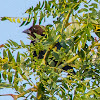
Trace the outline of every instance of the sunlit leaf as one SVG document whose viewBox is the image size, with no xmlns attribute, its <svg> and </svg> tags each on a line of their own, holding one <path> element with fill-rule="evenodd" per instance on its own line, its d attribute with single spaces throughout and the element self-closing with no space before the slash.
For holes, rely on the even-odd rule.
<svg viewBox="0 0 100 100">
<path fill-rule="evenodd" d="M 20 23 L 21 23 L 20 19 L 18 17 L 17 22 Z"/>
<path fill-rule="evenodd" d="M 4 82 L 3 82 L 1 83 L 0 84 L 0 88 L 11 88 L 11 84 L 8 84 Z"/>
<path fill-rule="evenodd" d="M 13 22 L 16 22 L 15 19 L 16 18 L 13 18 Z"/>
<path fill-rule="evenodd" d="M 86 12 L 88 12 L 88 9 L 84 8 L 81 9 L 77 12 L 80 13 L 81 13 L 85 11 Z"/>
<path fill-rule="evenodd" d="M 17 43 L 12 40 L 9 41 L 16 47 L 20 46 L 17 44 L 19 43 Z"/>
<path fill-rule="evenodd" d="M 13 22 L 12 18 L 8 17 L 6 18 L 11 22 Z"/>
<path fill-rule="evenodd" d="M 10 51 L 9 49 L 8 51 L 8 56 L 10 63 L 12 61 L 13 57 L 11 52 Z"/>
<path fill-rule="evenodd" d="M 25 45 L 23 41 L 21 40 L 20 39 L 21 46 L 24 47 L 25 47 Z"/>
<path fill-rule="evenodd" d="M 26 21 L 28 19 L 24 18 L 23 17 L 23 21 Z"/>
<path fill-rule="evenodd" d="M 81 50 L 81 42 L 80 44 L 79 42 L 78 47 L 79 53 Z"/>
</svg>

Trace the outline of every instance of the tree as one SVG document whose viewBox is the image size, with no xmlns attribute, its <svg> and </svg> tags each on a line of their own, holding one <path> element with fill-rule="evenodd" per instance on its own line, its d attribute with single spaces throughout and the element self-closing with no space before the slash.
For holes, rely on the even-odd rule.
<svg viewBox="0 0 100 100">
<path fill-rule="evenodd" d="M 45 26 L 45 36 L 41 36 L 34 33 L 36 37 L 35 42 L 36 40 L 35 46 L 31 43 L 30 45 L 24 44 L 24 42 L 20 40 L 21 45 L 11 40 L 8 40 L 8 43 L 0 46 L 4 48 L 3 51 L 3 57 L 0 57 L 0 86 L 10 88 L 14 88 L 19 95 L 7 94 L 2 95 L 11 95 L 15 100 L 18 98 L 23 97 L 27 100 L 27 99 L 42 100 L 58 100 L 56 99 L 71 100 L 99 100 L 100 98 L 100 65 L 99 61 L 100 51 L 100 45 L 99 41 L 100 35 L 99 29 L 100 31 L 100 15 L 98 9 L 98 4 L 99 4 L 98 0 L 91 1 L 81 0 L 55 0 L 45 1 L 38 3 L 36 7 L 29 8 L 26 12 L 29 16 L 28 18 L 23 18 L 1 17 L 1 21 L 8 20 L 12 22 L 18 21 L 16 22 L 20 23 L 22 19 L 23 21 L 20 26 L 26 25 L 30 23 L 33 18 L 34 22 L 33 24 L 34 26 L 38 20 L 40 25 L 47 19 L 52 16 L 53 20 L 53 24 Z M 38 59 L 39 51 L 44 50 L 46 51 L 42 59 Z M 68 65 L 74 68 L 66 71 L 61 69 L 67 65 Z M 59 42 L 62 47 L 58 50 L 55 46 Z M 22 53 L 17 50 L 23 49 L 28 50 Z M 14 56 L 13 52 L 18 51 L 16 59 Z M 37 56 L 34 57 L 33 54 L 34 50 L 36 52 Z M 57 61 L 56 67 L 54 64 L 54 60 Z M 31 40 L 35 40 L 31 36 L 30 37 Z M 73 75 L 73 69 L 76 72 Z M 95 33 L 96 37 L 93 37 Z"/>
</svg>

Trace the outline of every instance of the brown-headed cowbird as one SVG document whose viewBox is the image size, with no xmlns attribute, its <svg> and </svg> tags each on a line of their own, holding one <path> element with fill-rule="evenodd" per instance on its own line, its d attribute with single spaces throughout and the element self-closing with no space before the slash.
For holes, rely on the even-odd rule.
<svg viewBox="0 0 100 100">
<path fill-rule="evenodd" d="M 46 27 L 38 25 L 33 25 L 35 26 L 32 26 L 28 29 L 24 30 L 23 33 L 28 33 L 26 34 L 30 35 L 34 38 L 36 38 L 35 34 L 33 33 L 37 33 L 39 35 L 44 36 L 43 32 L 45 32 L 44 28 Z"/>
<path fill-rule="evenodd" d="M 45 32 L 45 27 L 43 26 L 37 25 L 33 25 L 35 26 L 32 26 L 28 29 L 24 30 L 23 33 L 25 33 L 29 35 L 31 35 L 35 40 L 36 37 L 34 33 L 38 34 L 39 35 L 44 36 L 43 32 Z M 38 59 L 42 59 L 46 51 L 46 50 L 41 51 L 43 50 L 39 51 Z M 67 71 L 68 69 L 72 69 L 74 68 L 68 65 L 62 68 L 62 69 Z M 56 43 L 55 48 L 56 46 L 59 51 L 61 47 L 62 47 L 60 43 L 58 43 L 60 42 Z M 36 51 L 34 51 L 33 54 L 34 57 L 37 56 Z M 58 61 L 53 60 L 55 64 L 55 67 Z M 34 44 L 36 42 L 34 41 L 36 40 L 30 42 Z M 61 63 L 62 65 L 62 62 Z M 73 70 L 73 72 L 74 72 L 74 71 Z"/>
</svg>

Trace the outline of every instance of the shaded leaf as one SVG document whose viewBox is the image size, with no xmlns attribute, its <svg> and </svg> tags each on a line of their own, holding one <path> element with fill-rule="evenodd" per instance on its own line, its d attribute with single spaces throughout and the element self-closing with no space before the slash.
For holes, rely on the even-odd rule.
<svg viewBox="0 0 100 100">
<path fill-rule="evenodd" d="M 94 6 L 92 7 L 97 8 L 97 4 L 95 3 L 93 3 L 89 6 Z"/>
<path fill-rule="evenodd" d="M 19 27 L 23 26 L 24 25 L 26 21 L 23 21 L 21 25 Z"/>
<path fill-rule="evenodd" d="M 4 48 L 3 53 L 3 58 L 6 58 L 7 56 L 7 54 Z"/>
<path fill-rule="evenodd" d="M 4 82 L 0 83 L 0 88 L 11 88 L 11 85 L 13 84 L 8 84 Z"/>
<path fill-rule="evenodd" d="M 12 73 L 10 72 L 8 72 L 8 78 L 10 84 L 12 81 Z"/>
<path fill-rule="evenodd" d="M 16 61 L 19 62 L 20 62 L 20 53 L 18 51 Z"/>
<path fill-rule="evenodd" d="M 3 17 L 2 16 L 1 21 L 3 21 L 7 20 L 7 17 Z"/>
<path fill-rule="evenodd" d="M 3 71 L 2 75 L 4 79 L 5 81 L 7 77 L 7 75 L 6 71 Z"/>
<path fill-rule="evenodd" d="M 81 51 L 78 51 L 78 53 L 79 57 L 83 60 L 85 57 L 85 53 L 81 48 Z"/>
</svg>

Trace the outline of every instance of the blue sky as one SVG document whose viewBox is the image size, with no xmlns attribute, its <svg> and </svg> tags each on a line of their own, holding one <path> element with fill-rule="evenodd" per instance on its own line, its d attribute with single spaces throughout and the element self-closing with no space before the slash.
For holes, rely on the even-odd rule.
<svg viewBox="0 0 100 100">
<path fill-rule="evenodd" d="M 2 0 L 0 3 L 0 17 L 8 16 L 9 17 L 21 17 L 26 16 L 24 13 L 29 7 L 34 6 L 38 3 L 39 0 Z M 12 23 L 8 21 L 0 21 L 0 44 L 6 43 L 6 39 L 7 40 L 11 39 L 19 43 L 19 40 L 22 40 L 26 42 L 26 43 L 29 42 L 26 38 L 28 36 L 24 34 L 24 36 L 22 32 L 22 31 L 30 26 L 31 26 L 32 23 L 27 26 L 19 27 L 21 25 L 17 23 Z M 42 1 L 44 0 L 40 0 Z"/>
<path fill-rule="evenodd" d="M 38 2 L 39 1 L 44 1 L 42 0 L 1 0 L 0 3 L 0 17 L 5 17 L 3 16 L 12 17 L 25 17 L 26 15 L 24 13 L 26 10 L 32 6 L 34 7 Z M 8 21 L 0 21 L 0 45 L 6 43 L 8 39 L 9 40 L 10 39 L 17 42 L 18 43 L 20 43 L 20 40 L 24 41 L 25 44 L 29 44 L 30 42 L 31 41 L 27 39 L 27 35 L 21 32 L 24 30 L 28 28 L 33 24 L 31 22 L 30 24 L 26 26 L 18 27 L 21 25 L 17 23 L 12 23 Z M 14 90 L 10 89 L 0 89 L 0 94 L 5 94 L 14 93 Z M 12 100 L 14 99 L 10 96 L 0 96 L 0 100 Z M 17 99 L 20 100 L 22 99 Z"/>
</svg>

